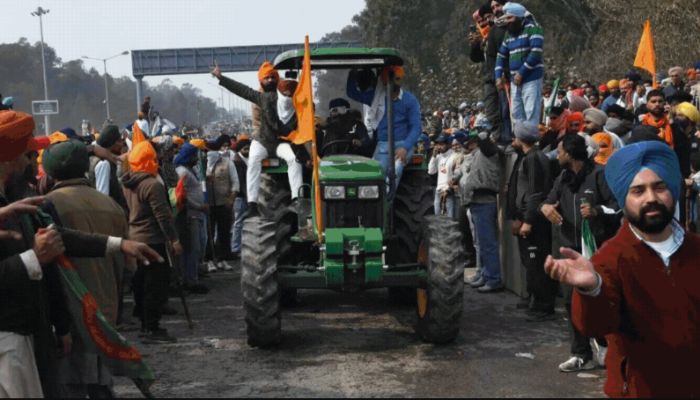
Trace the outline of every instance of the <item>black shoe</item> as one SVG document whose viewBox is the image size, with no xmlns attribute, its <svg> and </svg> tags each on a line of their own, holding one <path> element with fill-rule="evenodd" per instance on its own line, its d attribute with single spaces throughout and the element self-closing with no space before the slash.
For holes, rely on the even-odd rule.
<svg viewBox="0 0 700 400">
<path fill-rule="evenodd" d="M 534 311 L 525 318 L 526 322 L 541 322 L 554 320 L 557 318 L 554 311 Z"/>
<path fill-rule="evenodd" d="M 249 202 L 246 211 L 242 214 L 241 219 L 243 220 L 247 219 L 251 217 L 259 217 L 260 215 L 257 203 L 255 203 Z"/>
<path fill-rule="evenodd" d="M 530 297 L 526 297 L 528 298 L 519 299 L 521 300 L 516 304 L 516 309 L 521 310 L 526 310 L 530 309 L 530 305 L 531 301 L 530 302 Z"/>
<path fill-rule="evenodd" d="M 477 289 L 483 287 L 486 283 L 484 279 L 483 278 L 479 278 L 475 280 L 474 280 L 469 284 L 471 288 L 473 288 Z"/>
<path fill-rule="evenodd" d="M 184 288 L 187 291 L 194 294 L 206 294 L 209 292 L 209 288 L 201 284 L 195 284 L 193 285 L 185 285 Z"/>
<path fill-rule="evenodd" d="M 178 311 L 172 307 L 166 304 L 166 305 L 163 306 L 161 310 L 162 315 L 169 315 L 167 316 L 177 315 L 178 313 Z"/>
<path fill-rule="evenodd" d="M 174 337 L 169 335 L 166 329 L 158 328 L 153 330 L 147 331 L 145 335 L 142 337 L 141 342 L 145 344 L 163 344 L 174 343 L 178 340 Z"/>
<path fill-rule="evenodd" d="M 485 284 L 477 289 L 479 293 L 494 293 L 503 291 L 504 289 L 503 285 L 499 283 L 500 284 Z"/>
<path fill-rule="evenodd" d="M 235 253 L 231 253 L 231 261 L 240 260 L 241 256 L 240 252 L 233 252 Z"/>
</svg>

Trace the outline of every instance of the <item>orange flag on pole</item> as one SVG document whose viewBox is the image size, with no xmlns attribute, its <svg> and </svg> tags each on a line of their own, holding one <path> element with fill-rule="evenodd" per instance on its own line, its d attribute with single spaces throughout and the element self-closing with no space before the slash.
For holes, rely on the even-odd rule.
<svg viewBox="0 0 700 400">
<path fill-rule="evenodd" d="M 305 38 L 304 57 L 301 75 L 297 88 L 293 96 L 293 103 L 295 108 L 298 123 L 297 130 L 288 137 L 294 144 L 302 144 L 311 141 L 313 169 L 313 181 L 315 204 L 315 223 L 319 239 L 321 239 L 323 230 L 319 169 L 319 159 L 316 139 L 315 128 L 313 93 L 311 71 L 311 53 L 308 34 Z"/>
<path fill-rule="evenodd" d="M 657 87 L 656 76 L 656 60 L 654 44 L 650 21 L 646 20 L 644 24 L 643 31 L 639 46 L 634 63 L 634 66 L 647 71 L 652 75 L 653 83 L 653 87 Z"/>
<path fill-rule="evenodd" d="M 132 132 L 132 148 L 134 147 L 138 144 L 142 142 L 147 140 L 143 132 L 138 124 L 138 122 L 133 123 Z"/>
</svg>

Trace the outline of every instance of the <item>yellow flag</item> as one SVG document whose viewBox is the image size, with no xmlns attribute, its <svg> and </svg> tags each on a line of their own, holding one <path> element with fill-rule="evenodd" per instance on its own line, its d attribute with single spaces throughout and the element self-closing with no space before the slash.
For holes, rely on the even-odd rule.
<svg viewBox="0 0 700 400">
<path fill-rule="evenodd" d="M 644 26 L 642 35 L 639 46 L 634 63 L 634 66 L 647 71 L 652 75 L 653 81 L 653 87 L 656 87 L 656 60 L 654 44 L 650 21 L 646 19 Z"/>
</svg>

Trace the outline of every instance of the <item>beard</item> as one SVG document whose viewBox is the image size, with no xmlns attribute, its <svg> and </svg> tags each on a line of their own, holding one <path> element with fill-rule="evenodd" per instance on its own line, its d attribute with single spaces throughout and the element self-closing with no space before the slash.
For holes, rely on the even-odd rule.
<svg viewBox="0 0 700 400">
<path fill-rule="evenodd" d="M 262 85 L 261 83 L 261 86 L 264 92 L 273 92 L 277 90 L 277 82 L 274 81 L 266 85 Z"/>
<path fill-rule="evenodd" d="M 659 203 L 650 203 L 641 208 L 638 215 L 635 216 L 630 213 L 627 214 L 627 218 L 631 225 L 632 225 L 641 231 L 648 234 L 657 234 L 663 231 L 673 219 L 675 212 L 675 205 L 669 209 Z M 646 214 L 653 211 L 658 212 L 658 215 L 652 216 L 647 216 Z"/>
</svg>

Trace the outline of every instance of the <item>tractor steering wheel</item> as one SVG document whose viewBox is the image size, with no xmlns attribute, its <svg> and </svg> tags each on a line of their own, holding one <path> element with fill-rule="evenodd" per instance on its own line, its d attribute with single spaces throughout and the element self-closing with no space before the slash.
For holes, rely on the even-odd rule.
<svg viewBox="0 0 700 400">
<path fill-rule="evenodd" d="M 344 152 L 340 152 L 341 154 L 345 154 L 349 153 L 349 150 L 352 145 L 352 140 L 348 139 L 341 139 L 339 140 L 333 140 L 324 144 L 321 150 L 320 154 L 323 156 L 325 152 L 330 146 L 342 144 L 346 146 L 342 149 L 346 150 Z"/>
</svg>

